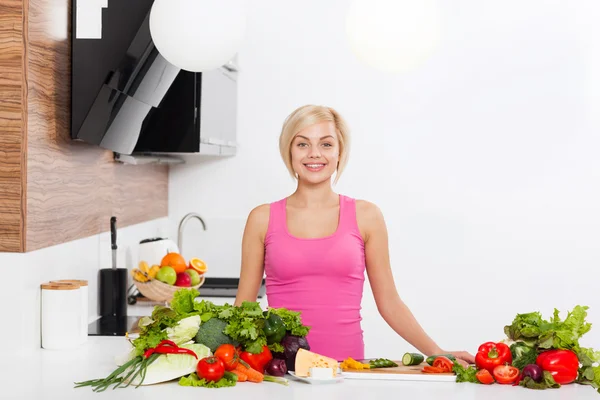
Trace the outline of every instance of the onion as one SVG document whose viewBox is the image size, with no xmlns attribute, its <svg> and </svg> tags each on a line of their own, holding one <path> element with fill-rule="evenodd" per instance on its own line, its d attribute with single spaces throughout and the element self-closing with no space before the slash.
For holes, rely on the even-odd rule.
<svg viewBox="0 0 600 400">
<path fill-rule="evenodd" d="M 284 376 L 287 372 L 286 361 L 281 359 L 277 359 L 273 358 L 275 359 L 270 360 L 268 364 L 266 365 L 265 372 L 269 375 L 273 376 L 280 377 Z"/>
<path fill-rule="evenodd" d="M 535 364 L 529 364 L 523 368 L 523 377 L 529 376 L 530 378 L 536 382 L 540 382 L 541 381 L 543 376 L 543 372 L 541 367 Z"/>
</svg>

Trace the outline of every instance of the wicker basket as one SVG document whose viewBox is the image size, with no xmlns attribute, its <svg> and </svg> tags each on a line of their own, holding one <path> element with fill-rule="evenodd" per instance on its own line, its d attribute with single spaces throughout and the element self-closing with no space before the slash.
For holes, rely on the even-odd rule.
<svg viewBox="0 0 600 400">
<path fill-rule="evenodd" d="M 171 301 L 175 292 L 180 289 L 188 287 L 169 285 L 156 279 L 145 282 L 133 281 L 142 295 L 149 299 L 154 301 L 167 302 Z M 205 281 L 204 275 L 200 275 L 200 284 L 190 287 L 191 288 L 197 289 L 203 285 Z"/>
</svg>

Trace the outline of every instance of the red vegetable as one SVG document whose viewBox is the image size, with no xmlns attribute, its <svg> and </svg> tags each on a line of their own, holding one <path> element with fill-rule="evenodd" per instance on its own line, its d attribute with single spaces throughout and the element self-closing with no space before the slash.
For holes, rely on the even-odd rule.
<svg viewBox="0 0 600 400">
<path fill-rule="evenodd" d="M 225 370 L 224 364 L 219 358 L 214 356 L 210 356 L 202 359 L 198 362 L 196 370 L 198 376 L 207 380 L 215 382 L 220 380 L 224 376 Z"/>
<path fill-rule="evenodd" d="M 478 369 L 485 369 L 492 373 L 493 373 L 495 367 L 512 363 L 512 355 L 509 346 L 503 343 L 486 342 L 479 347 L 478 352 L 475 358 L 476 365 Z"/>
<path fill-rule="evenodd" d="M 235 347 L 231 344 L 222 344 L 215 350 L 214 356 L 218 357 L 223 363 L 227 371 L 234 371 L 239 361 L 239 355 Z"/>
<path fill-rule="evenodd" d="M 491 384 L 495 381 L 492 375 L 489 371 L 485 369 L 481 369 L 476 373 L 476 377 L 480 383 L 485 384 Z"/>
<path fill-rule="evenodd" d="M 433 366 L 434 367 L 442 369 L 445 372 L 452 372 L 453 364 L 453 362 L 448 358 L 444 356 L 439 356 L 434 359 Z"/>
<path fill-rule="evenodd" d="M 189 349 L 185 348 L 177 347 L 172 341 L 173 345 L 169 343 L 159 344 L 157 347 L 148 349 L 144 354 L 144 358 L 149 358 L 153 353 L 164 354 L 188 354 L 198 358 L 195 352 Z"/>
<path fill-rule="evenodd" d="M 520 370 L 512 366 L 506 365 L 500 365 L 495 367 L 493 371 L 493 376 L 498 383 L 503 384 L 510 384 L 514 382 L 518 379 L 520 375 Z"/>
<path fill-rule="evenodd" d="M 570 383 L 576 380 L 579 367 L 579 361 L 577 355 L 573 352 L 569 350 L 550 350 L 542 353 L 537 357 L 536 364 L 546 371 L 550 372 L 556 382 L 561 385 Z"/>
<path fill-rule="evenodd" d="M 247 352 L 241 352 L 240 358 L 244 361 L 253 369 L 264 375 L 266 365 L 273 357 L 271 352 L 265 344 L 261 353 L 254 354 Z"/>
</svg>

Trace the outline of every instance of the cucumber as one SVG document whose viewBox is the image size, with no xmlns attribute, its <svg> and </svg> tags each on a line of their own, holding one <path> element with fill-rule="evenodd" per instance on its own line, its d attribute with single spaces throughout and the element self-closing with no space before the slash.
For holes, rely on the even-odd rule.
<svg viewBox="0 0 600 400">
<path fill-rule="evenodd" d="M 385 368 L 396 367 L 399 365 L 394 362 L 388 359 L 379 358 L 379 359 L 370 360 L 369 363 L 371 368 Z"/>
<path fill-rule="evenodd" d="M 453 355 L 449 354 L 439 354 L 437 355 L 433 355 L 427 358 L 426 361 L 430 366 L 432 366 L 435 359 L 436 358 L 441 356 L 445 356 L 446 357 L 452 361 L 455 361 L 456 358 Z"/>
<path fill-rule="evenodd" d="M 421 364 L 424 360 L 424 356 L 418 353 L 405 353 L 402 358 L 402 364 L 406 366 L 417 365 Z"/>
</svg>

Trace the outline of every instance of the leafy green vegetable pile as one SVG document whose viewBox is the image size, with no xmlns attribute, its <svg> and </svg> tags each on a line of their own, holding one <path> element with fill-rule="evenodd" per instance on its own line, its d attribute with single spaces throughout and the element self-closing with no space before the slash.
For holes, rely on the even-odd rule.
<svg viewBox="0 0 600 400">
<path fill-rule="evenodd" d="M 555 309 L 551 320 L 544 320 L 540 312 L 533 312 L 522 314 L 518 314 L 510 325 L 505 326 L 504 331 L 509 339 L 515 341 L 511 346 L 511 351 L 513 355 L 513 366 L 521 369 L 529 363 L 534 363 L 538 355 L 544 350 L 557 349 L 571 350 L 577 355 L 580 365 L 577 382 L 581 384 L 589 384 L 600 391 L 600 353 L 590 348 L 580 347 L 579 340 L 583 335 L 591 330 L 592 324 L 586 321 L 588 307 L 579 305 L 568 313 L 565 319 L 561 320 L 559 310 Z"/>
<path fill-rule="evenodd" d="M 567 350 L 574 353 L 576 357 L 574 368 L 577 372 L 575 383 L 593 386 L 600 394 L 600 351 L 596 351 L 591 348 L 581 347 L 579 341 L 583 335 L 591 330 L 592 324 L 586 321 L 588 307 L 579 305 L 570 310 L 563 321 L 560 317 L 559 312 L 556 308 L 551 319 L 546 321 L 539 312 L 531 312 L 517 315 L 510 325 L 505 326 L 504 331 L 511 344 L 510 349 L 512 356 L 512 366 L 519 369 L 521 373 L 528 366 L 534 364 L 541 365 L 539 356 L 549 354 L 553 351 L 560 350 Z M 532 389 L 540 389 L 557 388 L 562 386 L 555 381 L 551 371 L 543 370 L 539 380 L 535 381 L 524 373 L 518 385 Z M 478 369 L 473 366 L 465 368 L 455 361 L 453 371 L 456 375 L 456 382 L 463 382 L 480 383 L 476 376 Z M 577 370 L 577 359 L 580 365 Z M 554 368 L 562 368 L 559 364 Z"/>
<path fill-rule="evenodd" d="M 241 345 L 245 351 L 255 354 L 261 353 L 264 346 L 268 344 L 269 349 L 275 352 L 283 352 L 284 349 L 280 342 L 268 343 L 264 328 L 266 319 L 272 314 L 279 316 L 283 321 L 286 331 L 292 335 L 304 337 L 308 334 L 310 327 L 303 325 L 299 313 L 282 308 L 272 308 L 263 312 L 258 302 L 245 302 L 238 307 L 227 304 L 223 305 L 217 305 L 205 300 L 198 302 L 194 300 L 200 293 L 195 289 L 177 290 L 171 303 L 171 308 L 177 315 L 186 316 L 199 315 L 202 322 L 201 326 L 214 318 L 226 323 L 224 329 L 220 333 L 224 334 L 227 338 L 221 337 L 216 340 Z M 209 348 L 217 343 L 208 343 Z"/>
<path fill-rule="evenodd" d="M 150 317 L 142 317 L 138 323 L 140 331 L 139 337 L 131 341 L 133 348 L 121 365 L 107 377 L 76 383 L 76 387 L 90 386 L 95 391 L 103 391 L 112 385 L 113 388 L 162 382 L 180 378 L 180 385 L 189 386 L 215 387 L 236 386 L 236 375 L 228 372 L 220 381 L 214 382 L 199 378 L 194 372 L 200 359 L 212 355 L 220 345 L 226 343 L 241 347 L 246 354 L 264 354 L 264 346 L 277 353 L 295 353 L 290 345 L 283 345 L 292 339 L 303 340 L 311 328 L 302 324 L 299 312 L 295 312 L 282 308 L 263 311 L 258 302 L 245 302 L 238 307 L 227 304 L 217 305 L 208 301 L 194 301 L 199 295 L 198 290 L 183 288 L 175 292 L 169 307 L 155 306 Z M 192 354 L 162 354 L 156 353 L 165 342 L 171 342 L 173 346 L 190 349 Z"/>
</svg>

